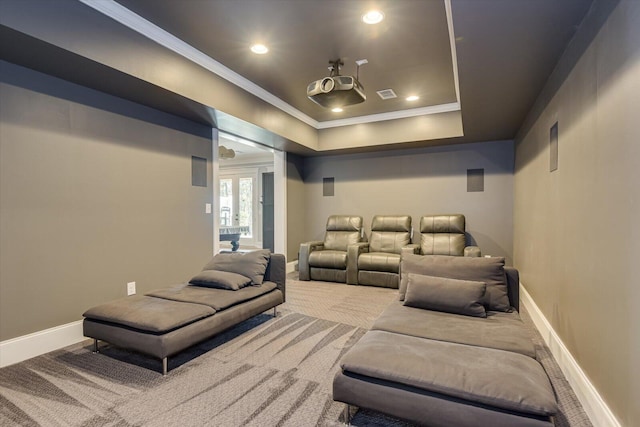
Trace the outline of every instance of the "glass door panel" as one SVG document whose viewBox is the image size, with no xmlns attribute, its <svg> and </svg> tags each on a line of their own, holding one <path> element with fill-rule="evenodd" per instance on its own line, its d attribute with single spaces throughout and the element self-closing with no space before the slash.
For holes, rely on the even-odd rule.
<svg viewBox="0 0 640 427">
<path fill-rule="evenodd" d="M 237 230 L 229 230 L 230 233 L 240 233 L 240 241 L 241 245 L 255 245 L 257 220 L 256 215 L 258 211 L 257 203 L 258 203 L 256 188 L 256 174 L 246 173 L 234 173 L 230 174 L 221 174 L 220 183 L 220 227 L 237 227 Z"/>
<path fill-rule="evenodd" d="M 234 226 L 233 219 L 234 210 L 233 195 L 233 180 L 229 178 L 220 179 L 220 226 L 227 227 Z"/>
<path fill-rule="evenodd" d="M 254 220 L 253 215 L 253 202 L 254 204 L 253 189 L 254 179 L 251 177 L 239 177 L 239 199 L 238 203 L 239 221 L 238 225 L 247 227 L 248 228 L 242 231 L 242 237 L 252 238 L 253 234 L 253 224 Z"/>
</svg>

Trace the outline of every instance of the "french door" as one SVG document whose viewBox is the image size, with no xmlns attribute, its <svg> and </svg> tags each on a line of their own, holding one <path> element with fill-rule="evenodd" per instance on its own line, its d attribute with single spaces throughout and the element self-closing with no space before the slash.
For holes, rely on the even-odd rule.
<svg viewBox="0 0 640 427">
<path fill-rule="evenodd" d="M 220 228 L 231 227 L 238 227 L 241 234 L 240 245 L 254 246 L 257 242 L 258 238 L 256 224 L 257 226 L 257 206 L 258 198 L 256 189 L 257 173 L 221 173 L 219 182 L 220 184 L 220 213 Z"/>
</svg>

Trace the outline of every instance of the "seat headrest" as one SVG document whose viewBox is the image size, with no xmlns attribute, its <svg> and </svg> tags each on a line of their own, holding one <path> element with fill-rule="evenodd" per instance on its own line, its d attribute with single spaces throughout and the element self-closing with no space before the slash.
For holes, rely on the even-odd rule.
<svg viewBox="0 0 640 427">
<path fill-rule="evenodd" d="M 461 214 L 448 214 L 446 215 L 442 215 L 422 216 L 420 223 L 420 233 L 465 233 L 465 217 Z"/>
<path fill-rule="evenodd" d="M 363 224 L 363 220 L 361 216 L 339 215 L 330 215 L 327 221 L 326 231 L 361 231 Z"/>
<path fill-rule="evenodd" d="M 387 232 L 411 232 L 411 216 L 407 215 L 377 215 L 373 217 L 371 228 L 372 231 Z"/>
</svg>

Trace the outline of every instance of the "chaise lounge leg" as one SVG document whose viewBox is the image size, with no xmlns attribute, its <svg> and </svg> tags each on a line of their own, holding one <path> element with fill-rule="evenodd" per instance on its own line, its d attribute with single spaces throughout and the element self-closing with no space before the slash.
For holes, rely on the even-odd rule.
<svg viewBox="0 0 640 427">
<path fill-rule="evenodd" d="M 168 358 L 166 357 L 162 359 L 162 372 L 163 376 L 165 376 L 167 375 L 168 367 Z"/>
<path fill-rule="evenodd" d="M 93 353 L 97 353 L 99 352 L 98 347 L 98 341 L 99 340 L 95 339 L 93 341 Z"/>
<path fill-rule="evenodd" d="M 277 309 L 275 306 L 273 309 L 273 317 L 277 317 Z"/>
<path fill-rule="evenodd" d="M 343 414 L 344 422 L 346 425 L 350 425 L 351 413 L 351 405 L 347 404 L 344 410 Z"/>
</svg>

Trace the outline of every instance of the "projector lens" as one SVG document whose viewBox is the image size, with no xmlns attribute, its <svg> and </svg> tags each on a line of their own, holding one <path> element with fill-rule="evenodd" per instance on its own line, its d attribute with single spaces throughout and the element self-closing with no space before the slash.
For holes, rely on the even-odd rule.
<svg viewBox="0 0 640 427">
<path fill-rule="evenodd" d="M 323 93 L 327 93 L 334 89 L 335 84 L 333 79 L 329 77 L 325 78 L 321 81 L 321 86 L 320 88 Z"/>
</svg>

